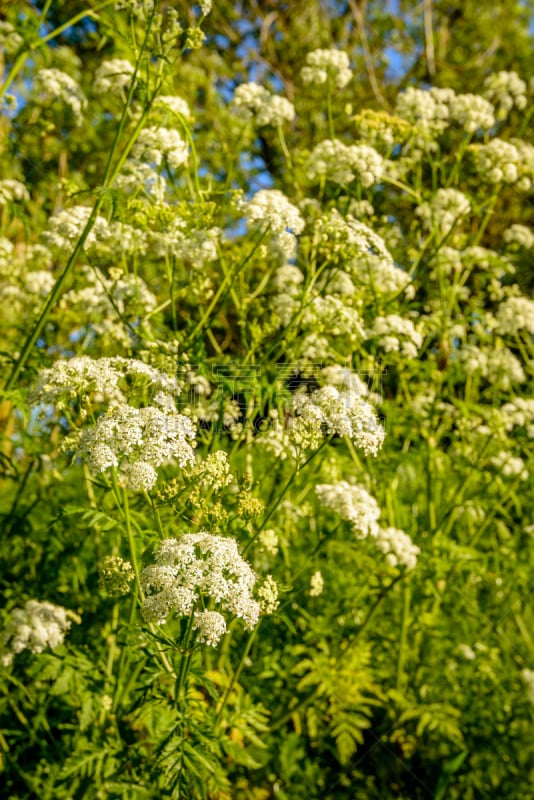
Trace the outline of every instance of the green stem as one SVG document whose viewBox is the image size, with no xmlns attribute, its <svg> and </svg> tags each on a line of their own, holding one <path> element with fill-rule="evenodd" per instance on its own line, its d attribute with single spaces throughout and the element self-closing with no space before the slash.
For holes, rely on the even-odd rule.
<svg viewBox="0 0 534 800">
<path fill-rule="evenodd" d="M 220 721 L 227 702 L 239 678 L 248 656 L 257 633 L 260 623 L 259 621 L 250 634 L 246 645 L 241 655 L 239 663 L 233 674 L 229 684 L 223 696 L 215 717 L 215 725 L 217 725 Z"/>
<path fill-rule="evenodd" d="M 300 473 L 302 469 L 307 466 L 331 439 L 330 437 L 324 439 L 318 449 L 313 452 L 303 464 L 297 466 L 274 503 L 273 504 L 265 516 L 261 524 L 252 538 L 247 543 L 243 550 L 243 556 L 248 550 L 260 534 L 269 520 L 273 515 L 282 501 L 284 497 L 296 478 Z"/>
<path fill-rule="evenodd" d="M 121 491 L 122 497 L 122 508 L 124 516 L 129 550 L 131 560 L 135 575 L 135 580 L 136 592 L 140 602 L 142 603 L 144 599 L 144 594 L 141 587 L 140 580 L 140 575 L 137 557 L 136 546 L 133 534 L 130 513 L 128 494 L 127 490 L 124 486 Z M 116 474 L 113 472 L 114 481 L 116 481 Z"/>
<path fill-rule="evenodd" d="M 178 704 L 182 698 L 185 687 L 185 683 L 189 669 L 191 659 L 193 650 L 189 646 L 190 641 L 193 628 L 194 616 L 194 611 L 192 611 L 189 617 L 183 645 L 179 671 L 175 686 L 175 700 Z"/>
<path fill-rule="evenodd" d="M 406 655 L 407 635 L 410 611 L 411 591 L 409 583 L 404 585 L 404 594 L 403 613 L 401 627 L 397 665 L 397 670 L 396 687 L 398 691 L 402 688 L 405 659 Z"/>
<path fill-rule="evenodd" d="M 211 316 L 219 301 L 233 280 L 244 268 L 251 259 L 265 237 L 268 229 L 266 229 L 255 244 L 250 252 L 234 271 L 230 270 L 225 276 L 211 302 L 203 316 L 192 332 L 187 338 L 187 343 L 194 342 L 198 334 L 203 328 Z"/>
</svg>

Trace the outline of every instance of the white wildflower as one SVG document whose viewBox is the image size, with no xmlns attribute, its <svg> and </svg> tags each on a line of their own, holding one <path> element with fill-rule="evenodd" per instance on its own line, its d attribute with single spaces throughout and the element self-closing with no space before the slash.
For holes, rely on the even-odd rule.
<svg viewBox="0 0 534 800">
<path fill-rule="evenodd" d="M 473 145 L 472 149 L 477 172 L 481 179 L 488 183 L 518 183 L 522 170 L 520 153 L 516 145 L 494 137 L 488 144 Z M 530 181 L 525 189 L 530 188 Z M 523 185 L 517 186 L 522 189 Z"/>
<path fill-rule="evenodd" d="M 416 208 L 416 214 L 421 217 L 425 225 L 428 230 L 436 229 L 443 235 L 448 234 L 454 225 L 458 224 L 462 217 L 467 216 L 471 210 L 471 205 L 469 201 L 462 192 L 451 188 L 446 189 L 442 188 L 437 190 L 430 202 L 422 204 Z"/>
<path fill-rule="evenodd" d="M 279 541 L 277 533 L 274 529 L 265 529 L 260 532 L 258 539 L 259 545 L 261 550 L 269 555 L 276 556 L 279 550 Z"/>
<path fill-rule="evenodd" d="M 188 121 L 191 117 L 191 111 L 186 100 L 178 96 L 159 96 L 155 102 L 155 107 L 162 106 L 177 115 L 182 117 Z"/>
<path fill-rule="evenodd" d="M 380 316 L 375 319 L 372 327 L 369 332 L 370 338 L 378 338 L 381 346 L 386 352 L 399 352 L 404 356 L 408 358 L 416 358 L 421 347 L 422 343 L 422 337 L 416 330 L 412 321 L 401 317 L 397 315 L 389 315 L 385 317 Z"/>
<path fill-rule="evenodd" d="M 299 392 L 292 398 L 292 409 L 296 416 L 291 433 L 295 443 L 313 447 L 300 440 L 304 434 L 310 434 L 314 442 L 322 431 L 328 435 L 348 436 L 367 455 L 376 455 L 383 443 L 385 433 L 372 406 L 356 392 L 349 390 L 340 391 L 335 386 L 325 386 L 309 394 Z"/>
<path fill-rule="evenodd" d="M 196 641 L 201 644 L 204 643 L 215 648 L 227 630 L 225 618 L 218 612 L 205 609 L 205 610 L 194 612 L 193 630 L 198 631 Z"/>
<path fill-rule="evenodd" d="M 236 88 L 232 102 L 232 107 L 237 115 L 245 119 L 253 120 L 258 127 L 273 125 L 280 125 L 284 123 L 294 121 L 295 111 L 293 104 L 286 98 L 274 95 L 266 88 L 253 82 L 240 85 Z"/>
<path fill-rule="evenodd" d="M 164 177 L 148 164 L 129 158 L 122 167 L 121 171 L 115 180 L 114 187 L 122 192 L 135 195 L 144 192 L 153 198 L 156 202 L 163 203 L 165 199 L 166 189 L 166 182 Z"/>
<path fill-rule="evenodd" d="M 154 467 L 150 464 L 138 460 L 126 468 L 125 475 L 128 487 L 133 491 L 149 492 L 157 482 L 158 474 Z"/>
<path fill-rule="evenodd" d="M 134 67 L 129 61 L 122 59 L 104 60 L 97 69 L 95 74 L 94 89 L 96 94 L 104 95 L 110 93 L 115 94 L 120 93 L 128 87 L 131 81 L 134 71 Z"/>
<path fill-rule="evenodd" d="M 426 91 L 409 86 L 405 91 L 398 95 L 395 104 L 395 111 L 396 115 L 410 123 L 423 138 L 431 138 L 442 133 L 447 127 L 449 123 L 449 101 L 454 97 L 454 93 L 445 95 L 436 95 L 435 91 Z"/>
<path fill-rule="evenodd" d="M 200 600 L 210 600 L 219 607 L 219 612 L 228 612 L 242 619 L 246 627 L 252 630 L 258 622 L 261 605 L 252 597 L 256 577 L 250 566 L 240 555 L 237 542 L 232 538 L 213 535 L 206 531 L 192 534 L 185 534 L 178 539 L 163 540 L 155 556 L 155 564 L 144 569 L 140 577 L 142 587 L 146 596 L 142 606 L 142 613 L 146 620 L 164 623 L 171 614 L 188 615 Z"/>
<path fill-rule="evenodd" d="M 124 402 L 127 395 L 134 396 L 144 386 L 152 393 L 160 391 L 175 395 L 180 393 L 180 385 L 176 379 L 138 360 L 119 357 L 94 359 L 87 356 L 80 356 L 71 359 L 57 360 L 51 368 L 40 371 L 36 387 L 32 394 L 32 403 L 60 405 L 75 399 L 83 401 L 90 395 L 100 402 L 107 401 Z"/>
<path fill-rule="evenodd" d="M 512 224 L 504 233 L 503 238 L 507 245 L 514 245 L 529 250 L 534 248 L 534 233 L 526 226 L 519 224 Z"/>
<path fill-rule="evenodd" d="M 315 146 L 309 157 L 307 168 L 307 174 L 310 181 L 315 181 L 323 177 L 336 183 L 344 184 L 349 183 L 358 177 L 363 187 L 367 188 L 379 181 L 383 175 L 385 163 L 383 158 L 374 148 L 364 144 L 347 146 L 338 140 L 334 139 L 324 141 Z"/>
<path fill-rule="evenodd" d="M 301 73 L 302 79 L 305 84 L 313 84 L 320 85 L 326 83 L 330 77 L 337 88 L 341 89 L 347 85 L 352 77 L 352 72 L 349 65 L 349 58 L 346 52 L 336 49 L 319 49 L 309 52 L 306 56 L 306 66 L 302 68 Z"/>
<path fill-rule="evenodd" d="M 0 181 L 0 206 L 10 202 L 27 202 L 29 199 L 29 194 L 24 184 L 17 180 L 7 179 Z"/>
<path fill-rule="evenodd" d="M 69 252 L 78 241 L 87 225 L 92 212 L 92 208 L 85 206 L 76 206 L 57 213 L 48 220 L 48 225 L 42 235 L 42 239 L 50 249 L 59 253 Z M 97 214 L 84 243 L 84 249 L 88 250 L 99 243 L 106 242 L 111 236 L 107 220 Z"/>
<path fill-rule="evenodd" d="M 134 408 L 125 404 L 112 407 L 98 419 L 95 425 L 82 430 L 77 449 L 77 455 L 86 459 L 91 474 L 105 473 L 110 467 L 111 452 L 124 475 L 126 483 L 134 490 L 152 489 L 158 475 L 154 468 L 175 459 L 182 468 L 194 462 L 193 444 L 196 432 L 191 418 L 152 406 Z"/>
<path fill-rule="evenodd" d="M 478 130 L 488 130 L 495 124 L 494 107 L 489 101 L 478 95 L 470 94 L 461 94 L 454 97 L 450 104 L 450 115 L 451 119 L 461 125 L 467 133 L 474 133 Z"/>
<path fill-rule="evenodd" d="M 0 23 L 0 49 L 5 51 L 6 55 L 10 57 L 16 54 L 19 49 L 24 43 L 23 37 L 18 33 L 13 25 L 7 21 L 1 20 Z"/>
<path fill-rule="evenodd" d="M 505 477 L 518 477 L 522 480 L 527 480 L 529 476 L 529 472 L 525 467 L 525 463 L 521 458 L 513 456 L 508 451 L 501 451 L 490 458 L 489 463 L 494 467 Z"/>
<path fill-rule="evenodd" d="M 503 405 L 500 409 L 500 414 L 506 430 L 509 432 L 516 428 L 522 428 L 526 429 L 529 438 L 534 438 L 534 398 L 529 398 L 515 397 L 509 402 Z"/>
<path fill-rule="evenodd" d="M 321 595 L 324 589 L 324 580 L 321 571 L 317 571 L 312 574 L 310 580 L 310 584 L 309 595 L 312 597 L 316 597 Z"/>
<path fill-rule="evenodd" d="M 380 515 L 380 510 L 376 501 L 363 487 L 351 484 L 343 480 L 333 484 L 321 484 L 316 486 L 316 493 L 322 507 L 335 513 L 342 519 L 350 522 L 356 534 L 357 538 L 362 539 L 368 536 L 376 537 L 379 531 L 378 522 Z"/>
<path fill-rule="evenodd" d="M 516 297 L 510 297 L 500 304 L 496 316 L 497 322 L 496 331 L 501 334 L 514 334 L 522 330 L 526 330 L 530 335 L 534 335 L 534 300 L 521 296 Z"/>
<path fill-rule="evenodd" d="M 131 153 L 133 159 L 160 166 L 166 161 L 174 170 L 187 163 L 189 157 L 188 146 L 176 130 L 160 127 L 148 127 L 142 129 Z"/>
<path fill-rule="evenodd" d="M 414 545 L 409 535 L 403 531 L 392 527 L 379 529 L 376 538 L 377 547 L 386 555 L 386 560 L 389 565 L 394 567 L 400 565 L 404 566 L 408 569 L 413 569 L 416 565 L 418 556 L 420 552 L 420 548 Z"/>
<path fill-rule="evenodd" d="M 248 222 L 254 224 L 263 224 L 268 225 L 272 233 L 279 234 L 289 230 L 296 234 L 301 233 L 304 227 L 304 220 L 298 210 L 280 190 L 260 190 L 255 194 L 250 202 L 245 206 L 245 215 Z"/>
<path fill-rule="evenodd" d="M 32 89 L 32 93 L 37 96 L 41 95 L 48 100 L 58 99 L 71 109 L 77 125 L 81 125 L 83 121 L 83 112 L 87 105 L 87 101 L 82 92 L 77 82 L 67 74 L 57 69 L 42 69 L 37 72 Z"/>
<path fill-rule="evenodd" d="M 497 109 L 499 118 L 505 118 L 514 107 L 520 110 L 526 109 L 527 103 L 527 86 L 526 82 L 519 78 L 516 72 L 510 71 L 500 71 L 490 75 L 485 79 L 482 92 L 483 96 L 494 104 Z"/>
<path fill-rule="evenodd" d="M 69 617 L 76 618 L 73 614 L 64 608 L 48 602 L 40 602 L 32 600 L 26 602 L 24 608 L 15 608 L 12 612 L 7 625 L 0 637 L 0 663 L 8 667 L 12 662 L 15 655 L 27 649 L 36 654 L 41 653 L 46 648 L 54 649 L 63 643 L 66 634 L 71 624 Z"/>
</svg>

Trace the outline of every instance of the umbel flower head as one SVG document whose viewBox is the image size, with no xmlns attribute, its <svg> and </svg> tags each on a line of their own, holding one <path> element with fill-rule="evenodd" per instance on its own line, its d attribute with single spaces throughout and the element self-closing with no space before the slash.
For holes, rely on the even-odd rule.
<svg viewBox="0 0 534 800">
<path fill-rule="evenodd" d="M 215 646 L 226 629 L 224 612 L 242 619 L 247 629 L 252 630 L 258 622 L 262 606 L 253 596 L 256 576 L 249 564 L 241 557 L 236 540 L 202 531 L 183 535 L 180 539 L 167 539 L 162 542 L 155 556 L 155 564 L 144 569 L 141 574 L 140 581 L 145 597 L 142 607 L 143 616 L 147 622 L 165 623 L 171 615 L 185 616 L 195 611 L 194 628 L 199 631 L 199 641 Z M 207 613 L 203 607 L 208 604 L 216 606 Z"/>
<path fill-rule="evenodd" d="M 40 653 L 47 648 L 54 649 L 63 643 L 65 635 L 71 624 L 69 616 L 76 619 L 76 615 L 62 607 L 48 602 L 42 602 L 31 600 L 26 602 L 24 608 L 16 608 L 12 611 L 10 620 L 0 637 L 0 663 L 5 666 L 9 666 L 12 662 L 15 655 L 27 649 L 36 654 Z"/>
<path fill-rule="evenodd" d="M 174 459 L 183 467 L 194 462 L 193 441 L 196 433 L 194 425 L 189 417 L 153 406 L 137 409 L 125 404 L 120 404 L 111 408 L 99 418 L 95 426 L 84 429 L 79 440 L 77 454 L 86 458 L 90 471 L 94 474 L 105 472 L 111 468 L 119 468 L 126 478 L 128 484 L 133 491 L 148 491 L 155 485 L 157 478 L 156 467 Z"/>
</svg>

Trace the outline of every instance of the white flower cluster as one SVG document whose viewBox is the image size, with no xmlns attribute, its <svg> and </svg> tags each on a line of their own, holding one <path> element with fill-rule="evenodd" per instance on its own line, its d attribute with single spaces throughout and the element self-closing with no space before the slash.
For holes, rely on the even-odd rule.
<svg viewBox="0 0 534 800">
<path fill-rule="evenodd" d="M 149 165 L 133 159 L 127 159 L 114 183 L 115 188 L 126 194 L 138 194 L 142 192 L 149 194 L 156 202 L 163 203 L 165 199 L 166 187 L 166 183 L 165 178 Z"/>
<path fill-rule="evenodd" d="M 478 95 L 468 94 L 456 95 L 452 89 L 434 87 L 427 91 L 409 87 L 396 98 L 395 110 L 397 115 L 411 124 L 417 129 L 418 134 L 427 140 L 440 135 L 453 122 L 458 124 L 468 133 L 472 134 L 479 130 L 489 130 L 495 123 L 495 108 L 487 99 Z"/>
<path fill-rule="evenodd" d="M 529 250 L 534 248 L 534 233 L 527 226 L 519 224 L 512 224 L 504 233 L 503 238 L 506 244 L 520 247 Z"/>
<path fill-rule="evenodd" d="M 11 23 L 2 20 L 0 23 L 0 49 L 5 52 L 7 56 L 13 56 L 24 43 L 23 37 L 19 34 Z"/>
<path fill-rule="evenodd" d="M 65 635 L 71 624 L 69 613 L 65 608 L 46 602 L 40 602 L 30 599 L 23 608 L 16 608 L 12 611 L 9 621 L 0 638 L 0 663 L 4 666 L 9 666 L 12 662 L 15 655 L 27 649 L 34 653 L 41 653 L 46 648 L 54 649 L 63 643 Z"/>
<path fill-rule="evenodd" d="M 447 235 L 450 231 L 461 219 L 469 214 L 471 210 L 471 203 L 463 193 L 453 188 L 439 188 L 428 203 L 424 203 L 417 207 L 416 213 L 422 220 L 426 228 L 429 230 L 435 229 L 443 235 Z"/>
<path fill-rule="evenodd" d="M 340 518 L 351 523 L 357 538 L 363 539 L 369 536 L 376 537 L 379 531 L 378 520 L 380 516 L 380 510 L 376 501 L 363 487 L 351 484 L 343 480 L 333 484 L 320 484 L 316 486 L 316 493 L 322 507 L 339 515 Z"/>
<path fill-rule="evenodd" d="M 482 92 L 484 97 L 494 104 L 497 109 L 499 118 L 505 118 L 514 107 L 520 110 L 526 109 L 527 103 L 527 86 L 526 82 L 519 78 L 516 72 L 499 71 L 490 75 L 485 79 Z"/>
<path fill-rule="evenodd" d="M 392 527 L 380 528 L 378 522 L 380 515 L 380 510 L 376 501 L 363 487 L 341 480 L 334 484 L 320 484 L 316 486 L 316 493 L 322 507 L 338 514 L 341 519 L 350 522 L 357 538 L 361 540 L 370 536 L 375 540 L 378 547 L 386 556 L 386 562 L 391 566 L 402 565 L 409 569 L 413 569 L 416 565 L 417 559 L 420 549 L 414 545 L 410 537 L 403 531 Z"/>
<path fill-rule="evenodd" d="M 134 274 L 124 274 L 118 270 L 109 270 L 113 273 L 109 279 L 98 269 L 82 268 L 81 273 L 84 277 L 84 288 L 67 291 L 60 302 L 60 307 L 76 317 L 76 325 L 89 325 L 96 335 L 104 339 L 108 338 L 124 346 L 128 346 L 131 342 L 132 332 L 126 321 L 132 319 L 136 322 L 157 306 L 156 297 L 149 291 L 143 280 Z"/>
<path fill-rule="evenodd" d="M 346 52 L 336 49 L 318 49 L 307 54 L 306 59 L 306 65 L 302 68 L 301 73 L 302 79 L 305 84 L 325 84 L 330 78 L 338 89 L 341 89 L 349 83 L 352 77 L 352 72 L 349 65 L 349 58 Z"/>
<path fill-rule="evenodd" d="M 17 180 L 10 179 L 0 180 L 0 206 L 10 202 L 27 202 L 29 199 L 29 194 L 24 184 Z"/>
<path fill-rule="evenodd" d="M 455 95 L 452 89 L 433 89 L 426 91 L 409 86 L 405 91 L 397 96 L 395 106 L 395 113 L 402 119 L 410 123 L 424 137 L 432 137 L 441 133 L 447 128 L 449 121 L 449 103 Z"/>
<path fill-rule="evenodd" d="M 38 71 L 32 88 L 32 93 L 37 96 L 42 96 L 48 100 L 58 99 L 71 109 L 77 125 L 81 125 L 83 121 L 83 112 L 87 105 L 87 101 L 80 88 L 77 82 L 67 74 L 55 68 L 49 69 L 42 69 Z"/>
<path fill-rule="evenodd" d="M 162 107 L 169 110 L 173 113 L 186 119 L 191 119 L 191 111 L 186 100 L 178 96 L 168 96 L 159 96 L 154 103 L 155 107 Z"/>
<path fill-rule="evenodd" d="M 83 428 L 77 447 L 77 455 L 86 458 L 91 474 L 100 474 L 112 468 L 119 468 L 123 480 L 134 491 L 149 491 L 155 485 L 158 476 L 155 468 L 175 459 L 182 468 L 194 462 L 193 445 L 196 433 L 193 421 L 189 417 L 153 406 L 134 408 L 124 403 L 112 407 L 98 419 L 95 426 Z"/>
<path fill-rule="evenodd" d="M 279 539 L 275 529 L 263 529 L 260 533 L 258 539 L 260 550 L 272 556 L 276 556 L 279 550 Z"/>
<path fill-rule="evenodd" d="M 14 255 L 14 246 L 6 237 L 0 237 L 0 268 L 3 273 L 10 273 Z"/>
<path fill-rule="evenodd" d="M 76 206 L 53 215 L 48 221 L 48 226 L 42 234 L 42 238 L 46 245 L 58 253 L 69 252 L 78 241 L 88 222 L 92 211 L 89 206 Z M 84 247 L 87 251 L 99 243 L 106 242 L 111 236 L 109 225 L 106 219 L 100 216 L 96 216 L 94 223 L 84 243 Z"/>
<path fill-rule="evenodd" d="M 310 181 L 316 181 L 325 178 L 335 183 L 345 184 L 349 183 L 357 177 L 364 188 L 368 188 L 380 180 L 384 172 L 385 162 L 381 155 L 371 146 L 364 144 L 346 146 L 338 139 L 324 141 L 315 146 L 310 155 L 307 166 L 307 175 Z"/>
<path fill-rule="evenodd" d="M 317 571 L 312 574 L 310 581 L 310 586 L 309 593 L 310 597 L 316 597 L 321 595 L 324 589 L 324 580 L 321 571 Z"/>
<path fill-rule="evenodd" d="M 459 95 L 455 95 L 450 104 L 450 116 L 451 120 L 461 125 L 466 132 L 472 134 L 479 130 L 487 130 L 493 127 L 495 123 L 494 107 L 489 101 L 478 95 L 470 94 L 463 94 Z"/>
<path fill-rule="evenodd" d="M 274 239 L 273 243 L 286 258 L 293 257 L 296 245 L 295 236 L 301 233 L 305 224 L 299 211 L 280 190 L 260 190 L 255 194 L 250 202 L 246 204 L 244 211 L 247 222 L 253 226 L 259 227 L 273 235 Z"/>
<path fill-rule="evenodd" d="M 256 593 L 260 607 L 260 613 L 267 615 L 272 615 L 279 606 L 279 598 L 278 587 L 271 575 L 266 575 L 262 582 L 257 587 Z"/>
<path fill-rule="evenodd" d="M 199 0 L 199 5 L 201 12 L 203 16 L 206 16 L 211 12 L 213 3 L 212 4 L 212 0 Z"/>
<path fill-rule="evenodd" d="M 375 319 L 372 327 L 369 332 L 371 338 L 379 338 L 380 346 L 387 352 L 399 352 L 404 356 L 408 358 L 416 358 L 423 342 L 422 337 L 416 330 L 412 321 L 401 317 L 397 315 L 389 315 L 385 317 L 380 316 Z"/>
<path fill-rule="evenodd" d="M 525 467 L 525 463 L 521 458 L 513 456 L 507 451 L 501 451 L 490 458 L 489 463 L 498 470 L 505 477 L 518 477 L 522 480 L 527 480 L 529 476 L 529 472 Z"/>
<path fill-rule="evenodd" d="M 524 669 L 521 672 L 521 676 L 527 690 L 527 697 L 529 702 L 534 706 L 534 670 Z"/>
<path fill-rule="evenodd" d="M 514 334 L 521 330 L 526 330 L 530 335 L 534 335 L 534 300 L 521 296 L 519 297 L 510 297 L 500 304 L 496 316 L 497 322 L 496 331 L 501 334 Z"/>
<path fill-rule="evenodd" d="M 253 120 L 258 127 L 281 125 L 285 122 L 291 122 L 295 117 L 295 110 L 293 104 L 286 98 L 274 95 L 266 88 L 254 82 L 238 85 L 235 91 L 231 106 L 238 116 L 248 120 Z"/>
<path fill-rule="evenodd" d="M 345 304 L 339 299 L 331 295 L 315 297 L 306 308 L 302 316 L 302 325 L 316 330 L 323 329 L 328 336 L 343 336 L 347 342 L 353 344 L 365 338 L 365 333 L 360 316 L 357 310 Z"/>
<path fill-rule="evenodd" d="M 177 217 L 172 220 L 164 232 L 158 232 L 153 235 L 152 250 L 156 256 L 163 257 L 168 255 L 191 263 L 194 268 L 202 268 L 207 262 L 218 260 L 218 245 L 221 235 L 221 230 L 215 227 L 207 229 L 200 229 L 192 230 L 184 219 Z"/>
<path fill-rule="evenodd" d="M 251 567 L 240 555 L 237 542 L 233 538 L 217 536 L 203 531 L 184 535 L 178 539 L 167 539 L 162 542 L 155 556 L 155 564 L 144 569 L 141 573 L 140 580 L 145 596 L 141 610 L 146 621 L 164 624 L 171 614 L 188 615 L 194 610 L 197 603 L 211 601 L 223 612 L 227 612 L 243 620 L 246 627 L 251 631 L 257 623 L 260 615 L 260 604 L 252 597 L 256 577 Z M 224 631 L 220 618 L 196 617 L 202 639 L 215 646 Z"/>
<path fill-rule="evenodd" d="M 151 126 L 141 130 L 139 136 L 132 149 L 132 159 L 159 166 L 166 161 L 171 168 L 176 169 L 186 164 L 189 157 L 189 153 L 187 144 L 176 130 L 162 127 Z"/>
<path fill-rule="evenodd" d="M 327 385 L 309 394 L 299 392 L 292 398 L 291 407 L 296 417 L 293 421 L 293 426 L 290 432 L 295 443 L 307 447 L 311 446 L 308 441 L 315 442 L 320 441 L 324 434 L 329 435 L 347 436 L 367 455 L 376 455 L 383 444 L 385 432 L 379 422 L 374 408 L 355 391 L 338 389 L 334 386 Z"/>
<path fill-rule="evenodd" d="M 420 552 L 420 548 L 414 545 L 409 535 L 403 531 L 392 527 L 379 529 L 376 539 L 377 546 L 386 556 L 386 562 L 391 566 L 395 567 L 399 565 L 403 565 L 408 569 L 413 569 L 416 565 L 418 556 Z"/>
<path fill-rule="evenodd" d="M 534 438 L 534 399 L 528 398 L 515 397 L 513 400 L 503 405 L 500 409 L 500 415 L 505 427 L 508 432 L 512 431 L 515 427 L 525 428 L 529 438 Z"/>
<path fill-rule="evenodd" d="M 470 344 L 465 344 L 458 350 L 456 355 L 458 360 L 464 367 L 466 373 L 478 373 L 485 378 L 496 388 L 509 391 L 513 383 L 522 383 L 527 379 L 520 361 L 508 348 L 493 349 L 487 351 Z"/>
<path fill-rule="evenodd" d="M 80 356 L 75 358 L 56 361 L 53 366 L 40 372 L 36 388 L 32 394 L 32 403 L 54 405 L 60 410 L 68 403 L 75 398 L 83 402 L 90 395 L 98 402 L 113 401 L 124 404 L 127 395 L 135 395 L 142 384 L 151 394 L 162 392 L 172 396 L 180 393 L 180 384 L 176 379 L 138 360 L 119 357 L 94 359 L 87 356 Z"/>
<path fill-rule="evenodd" d="M 376 255 L 387 261 L 392 263 L 393 259 L 387 248 L 383 239 L 364 223 L 355 219 L 350 215 L 345 218 L 335 209 L 318 219 L 316 226 L 316 231 L 319 241 L 327 245 L 334 255 L 338 253 L 343 255 L 360 257 L 368 255 Z"/>
<path fill-rule="evenodd" d="M 408 274 L 396 266 L 383 238 L 364 223 L 356 220 L 350 215 L 343 219 L 337 210 L 333 210 L 316 221 L 315 232 L 319 242 L 329 258 L 343 258 L 345 275 L 337 271 L 335 280 L 353 280 L 365 286 L 370 286 L 375 294 L 398 293 L 409 288 L 410 278 Z M 344 293 L 352 294 L 353 290 L 349 282 Z"/>
<path fill-rule="evenodd" d="M 528 191 L 533 183 L 534 165 L 534 147 L 531 154 L 528 150 L 528 145 L 520 150 L 515 143 L 507 142 L 495 137 L 487 144 L 476 145 L 472 147 L 477 173 L 482 180 L 488 183 L 513 183 L 519 190 Z"/>
<path fill-rule="evenodd" d="M 197 631 L 197 636 L 196 641 L 200 644 L 204 643 L 215 648 L 227 630 L 226 621 L 223 615 L 218 612 L 205 609 L 203 611 L 194 611 L 193 630 Z"/>
<path fill-rule="evenodd" d="M 96 94 L 104 95 L 110 93 L 115 94 L 119 94 L 125 90 L 129 85 L 134 72 L 134 67 L 129 61 L 122 59 L 104 60 L 99 66 L 95 73 L 94 88 Z"/>
</svg>

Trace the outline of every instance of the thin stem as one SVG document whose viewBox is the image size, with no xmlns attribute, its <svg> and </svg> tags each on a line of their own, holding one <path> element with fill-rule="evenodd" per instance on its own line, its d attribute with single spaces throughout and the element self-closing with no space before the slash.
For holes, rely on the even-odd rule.
<svg viewBox="0 0 534 800">
<path fill-rule="evenodd" d="M 239 678 L 256 636 L 261 620 L 252 631 L 249 636 L 247 643 L 241 655 L 239 663 L 233 674 L 229 684 L 223 696 L 215 717 L 215 726 L 220 722 L 224 709 L 233 689 Z"/>
<path fill-rule="evenodd" d="M 245 554 L 260 534 L 269 520 L 273 515 L 282 501 L 284 497 L 296 478 L 301 472 L 323 448 L 326 444 L 330 442 L 331 437 L 324 439 L 318 449 L 314 451 L 302 465 L 297 465 L 297 466 L 285 485 L 281 492 L 265 516 L 261 524 L 254 535 L 245 546 L 242 553 Z"/>
<path fill-rule="evenodd" d="M 206 311 L 201 319 L 192 332 L 187 338 L 187 343 L 193 343 L 198 334 L 203 328 L 211 316 L 216 306 L 232 281 L 244 268 L 259 247 L 266 235 L 268 228 L 261 235 L 250 252 L 234 271 L 230 270 L 225 276 Z"/>
<path fill-rule="evenodd" d="M 192 611 L 189 617 L 183 645 L 179 671 L 175 686 L 175 702 L 180 702 L 185 687 L 185 683 L 189 669 L 193 649 L 189 649 L 189 645 L 193 628 L 194 616 L 194 611 Z"/>
<path fill-rule="evenodd" d="M 398 691 L 402 688 L 403 676 L 406 653 L 407 635 L 410 611 L 411 593 L 410 585 L 405 583 L 404 590 L 404 594 L 403 613 L 401 627 L 397 665 L 397 670 L 396 687 Z"/>
</svg>

